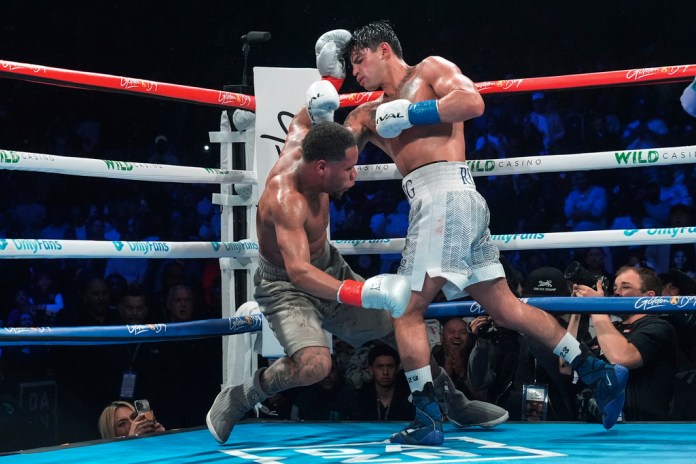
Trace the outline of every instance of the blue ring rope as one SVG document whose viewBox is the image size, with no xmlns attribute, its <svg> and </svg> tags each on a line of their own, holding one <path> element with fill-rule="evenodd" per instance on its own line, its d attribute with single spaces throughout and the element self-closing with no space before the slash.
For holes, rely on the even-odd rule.
<svg viewBox="0 0 696 464">
<path fill-rule="evenodd" d="M 564 314 L 568 313 L 585 314 L 628 314 L 645 313 L 650 314 L 683 313 L 696 310 L 696 296 L 657 296 L 653 297 L 541 297 L 520 298 L 521 300 L 548 312 Z M 456 301 L 452 302 L 431 304 L 426 314 L 426 318 L 461 317 L 472 317 L 487 313 L 476 301 Z"/>
<path fill-rule="evenodd" d="M 181 340 L 230 335 L 260 331 L 262 326 L 262 317 L 259 313 L 249 316 L 206 320 L 178 323 L 108 326 L 13 328 L 0 328 L 0 346 L 25 345 L 88 345 L 134 343 Z M 521 300 L 551 313 L 572 313 L 587 314 L 598 313 L 627 314 L 642 313 L 651 314 L 684 313 L 696 310 L 696 296 L 658 297 L 622 297 L 618 298 L 596 297 L 579 298 L 575 297 L 542 297 L 522 298 Z M 425 318 L 470 317 L 486 314 L 485 310 L 476 301 L 457 301 L 453 302 L 431 304 L 426 314 Z"/>
<path fill-rule="evenodd" d="M 93 345 L 183 340 L 260 331 L 262 326 L 262 317 L 259 313 L 245 317 L 237 317 L 177 323 L 110 326 L 95 326 L 73 327 L 4 328 L 0 329 L 0 346 L 21 345 Z"/>
</svg>

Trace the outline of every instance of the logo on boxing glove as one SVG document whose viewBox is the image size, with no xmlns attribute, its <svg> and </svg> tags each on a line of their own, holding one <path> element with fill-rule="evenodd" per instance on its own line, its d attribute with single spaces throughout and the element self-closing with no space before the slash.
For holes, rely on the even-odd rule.
<svg viewBox="0 0 696 464">
<path fill-rule="evenodd" d="M 400 113 L 387 113 L 378 118 L 378 123 L 381 123 L 394 118 L 404 118 L 404 115 Z"/>
<path fill-rule="evenodd" d="M 339 108 L 340 104 L 339 96 L 333 85 L 326 81 L 318 81 L 311 84 L 306 93 L 306 104 L 308 113 L 313 124 L 328 121 L 333 121 L 335 110 Z"/>
</svg>

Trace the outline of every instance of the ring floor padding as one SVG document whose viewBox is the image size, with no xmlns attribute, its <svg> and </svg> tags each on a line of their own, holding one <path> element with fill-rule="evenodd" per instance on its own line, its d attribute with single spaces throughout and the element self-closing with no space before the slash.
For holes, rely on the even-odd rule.
<svg viewBox="0 0 696 464">
<path fill-rule="evenodd" d="M 0 456 L 1 464 L 78 463 L 149 464 L 154 463 L 268 463 L 404 463 L 439 464 L 483 462 L 528 463 L 535 462 L 573 464 L 580 463 L 611 464 L 660 462 L 665 464 L 696 463 L 696 423 L 619 423 L 611 431 L 605 431 L 600 424 L 547 422 L 539 423 L 506 423 L 492 429 L 471 428 L 458 429 L 449 424 L 445 424 L 446 440 L 442 447 L 421 447 L 393 445 L 384 440 L 405 424 L 400 422 L 363 423 L 345 422 L 269 422 L 242 423 L 236 426 L 228 443 L 220 446 L 205 429 L 174 431 L 148 437 L 99 441 Z"/>
</svg>

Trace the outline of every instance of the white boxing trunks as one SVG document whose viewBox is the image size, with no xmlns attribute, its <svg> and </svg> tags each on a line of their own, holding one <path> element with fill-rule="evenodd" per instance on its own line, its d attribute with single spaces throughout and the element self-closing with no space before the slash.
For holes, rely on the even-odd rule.
<svg viewBox="0 0 696 464">
<path fill-rule="evenodd" d="M 499 251 L 490 238 L 489 224 L 490 214 L 485 200 L 477 191 L 470 170 L 465 162 L 437 162 L 422 166 L 403 178 L 402 187 L 410 202 L 409 224 L 404 251 L 398 273 L 410 277 L 412 290 L 421 291 L 426 273 L 432 277 L 444 277 L 447 281 L 442 290 L 448 300 L 467 296 L 466 286 L 506 276 L 499 260 Z"/>
</svg>

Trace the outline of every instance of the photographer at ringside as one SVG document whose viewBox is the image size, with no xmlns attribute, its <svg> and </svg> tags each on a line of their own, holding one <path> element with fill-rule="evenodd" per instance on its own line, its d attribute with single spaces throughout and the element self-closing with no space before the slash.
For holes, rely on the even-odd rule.
<svg viewBox="0 0 696 464">
<path fill-rule="evenodd" d="M 550 353 L 541 345 L 530 337 L 508 329 L 496 327 L 489 316 L 479 316 L 469 323 L 469 331 L 476 339 L 476 343 L 469 357 L 468 378 L 472 388 L 479 390 L 485 389 L 487 394 L 486 400 L 507 409 L 512 421 L 539 421 L 552 420 L 567 421 L 574 420 L 576 388 L 567 376 L 561 375 L 558 370 L 558 358 Z M 570 296 L 569 284 L 560 270 L 552 267 L 542 267 L 531 272 L 517 296 Z M 558 317 L 560 324 L 565 326 L 566 322 Z"/>
<path fill-rule="evenodd" d="M 674 378 L 676 370 L 677 350 L 677 339 L 673 327 L 657 315 L 642 313 L 637 314 L 620 314 L 621 321 L 614 325 L 608 314 L 594 314 L 590 316 L 597 337 L 590 341 L 589 347 L 594 354 L 610 362 L 623 365 L 630 370 L 626 392 L 626 398 L 623 414 L 623 421 L 661 421 L 668 420 L 674 389 Z M 658 297 L 662 291 L 662 283 L 657 273 L 648 268 L 623 266 L 615 274 L 613 288 L 613 297 Z M 600 280 L 593 287 L 577 283 L 573 285 L 573 295 L 580 297 L 600 297 L 606 295 Z M 597 409 L 594 399 L 588 394 L 583 412 L 585 420 L 595 421 Z M 577 333 L 580 315 L 575 314 L 570 317 L 568 330 L 572 335 Z M 571 369 L 566 365 L 561 365 L 561 372 L 571 376 Z"/>
</svg>

